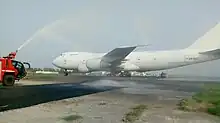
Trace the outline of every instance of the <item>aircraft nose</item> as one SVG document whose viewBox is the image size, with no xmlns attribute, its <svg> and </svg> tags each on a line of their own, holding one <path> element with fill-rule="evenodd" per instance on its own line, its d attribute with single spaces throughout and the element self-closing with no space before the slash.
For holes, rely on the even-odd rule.
<svg viewBox="0 0 220 123">
<path fill-rule="evenodd" d="M 57 67 L 60 67 L 61 61 L 59 57 L 55 58 L 52 62 L 53 65 Z"/>
</svg>

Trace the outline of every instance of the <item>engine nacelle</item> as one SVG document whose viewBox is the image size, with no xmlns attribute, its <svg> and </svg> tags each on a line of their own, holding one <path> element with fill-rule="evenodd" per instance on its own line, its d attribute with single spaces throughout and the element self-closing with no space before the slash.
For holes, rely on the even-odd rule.
<svg viewBox="0 0 220 123">
<path fill-rule="evenodd" d="M 125 71 L 134 71 L 139 70 L 139 67 L 131 63 L 127 62 L 125 63 L 124 63 L 118 66 L 119 69 Z"/>
<path fill-rule="evenodd" d="M 93 70 L 98 70 L 110 67 L 111 64 L 108 63 L 103 61 L 99 58 L 95 59 L 91 59 L 86 61 L 86 65 L 88 69 Z"/>
<path fill-rule="evenodd" d="M 86 73 L 90 71 L 89 70 L 86 65 L 85 63 L 80 63 L 78 66 L 78 71 L 82 73 Z"/>
</svg>

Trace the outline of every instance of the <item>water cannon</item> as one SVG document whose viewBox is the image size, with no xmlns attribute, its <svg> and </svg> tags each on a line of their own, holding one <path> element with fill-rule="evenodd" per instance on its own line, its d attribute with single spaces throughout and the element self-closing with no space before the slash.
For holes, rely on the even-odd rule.
<svg viewBox="0 0 220 123">
<path fill-rule="evenodd" d="M 4 58 L 15 59 L 17 52 L 17 50 L 14 52 L 9 53 L 9 55 L 5 57 L 2 58 Z"/>
</svg>

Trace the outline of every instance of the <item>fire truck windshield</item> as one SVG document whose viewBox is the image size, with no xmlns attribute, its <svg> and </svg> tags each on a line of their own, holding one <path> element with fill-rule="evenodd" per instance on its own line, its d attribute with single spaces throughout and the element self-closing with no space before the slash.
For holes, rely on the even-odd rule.
<svg viewBox="0 0 220 123">
<path fill-rule="evenodd" d="M 18 73 L 17 78 L 23 78 L 26 74 L 25 68 L 23 64 L 21 62 L 14 60 L 12 60 L 12 62 L 13 66 L 17 69 Z"/>
</svg>

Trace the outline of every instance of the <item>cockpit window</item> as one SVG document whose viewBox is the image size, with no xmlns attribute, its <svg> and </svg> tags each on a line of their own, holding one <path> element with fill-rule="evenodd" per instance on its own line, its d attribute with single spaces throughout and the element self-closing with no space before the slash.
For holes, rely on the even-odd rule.
<svg viewBox="0 0 220 123">
<path fill-rule="evenodd" d="M 63 56 L 62 57 L 66 55 L 69 56 L 78 55 L 78 53 L 76 52 L 72 53 L 63 53 L 59 56 Z"/>
<path fill-rule="evenodd" d="M 12 61 L 13 66 L 17 66 L 16 65 L 17 62 Z"/>
<path fill-rule="evenodd" d="M 74 53 L 70 54 L 71 56 L 75 55 L 79 55 L 77 53 Z"/>
<path fill-rule="evenodd" d="M 17 68 L 22 69 L 23 65 L 22 64 L 18 62 L 17 64 Z"/>
<path fill-rule="evenodd" d="M 64 56 L 66 54 L 63 53 L 59 56 Z"/>
<path fill-rule="evenodd" d="M 23 66 L 23 64 L 17 61 L 14 61 L 13 59 L 12 63 L 15 68 L 17 68 L 21 69 Z"/>
</svg>

